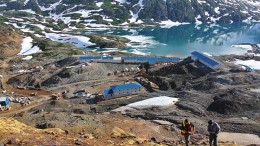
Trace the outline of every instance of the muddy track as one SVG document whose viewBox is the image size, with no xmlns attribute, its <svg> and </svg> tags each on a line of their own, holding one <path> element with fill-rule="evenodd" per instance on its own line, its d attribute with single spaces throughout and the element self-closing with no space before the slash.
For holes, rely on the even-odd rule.
<svg viewBox="0 0 260 146">
<path fill-rule="evenodd" d="M 7 84 L 7 82 L 10 78 L 14 76 L 15 75 L 9 75 L 6 70 L 9 66 L 7 62 L 11 60 L 14 57 L 11 57 L 3 62 L 1 68 L 2 66 L 2 75 L 4 76 L 2 80 L 1 80 L 4 91 L 5 89 L 8 92 L 13 92 L 17 94 L 30 95 L 32 93 L 38 92 L 36 93 L 39 95 L 51 95 L 51 92 L 47 91 L 39 90 L 31 90 L 27 89 L 23 90 L 15 88 Z"/>
<path fill-rule="evenodd" d="M 49 96 L 44 96 L 44 97 L 39 99 L 35 101 L 31 104 L 27 106 L 24 106 L 17 108 L 12 109 L 8 111 L 4 111 L 0 112 L 0 116 L 5 117 L 11 116 L 17 113 L 18 113 L 22 112 L 27 111 L 33 108 L 43 104 L 52 98 Z"/>
</svg>

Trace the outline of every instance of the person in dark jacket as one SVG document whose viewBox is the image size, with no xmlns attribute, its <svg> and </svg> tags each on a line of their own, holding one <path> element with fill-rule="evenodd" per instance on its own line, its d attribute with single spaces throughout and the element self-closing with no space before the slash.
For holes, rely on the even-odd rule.
<svg viewBox="0 0 260 146">
<path fill-rule="evenodd" d="M 189 146 L 190 138 L 190 134 L 191 136 L 192 132 L 193 134 L 195 129 L 193 124 L 187 119 L 186 119 L 182 122 L 181 133 L 185 138 L 185 140 L 186 146 Z"/>
<path fill-rule="evenodd" d="M 220 126 L 215 121 L 211 120 L 209 120 L 208 123 L 208 131 L 210 135 L 209 136 L 209 140 L 210 146 L 212 146 L 212 144 L 215 146 L 217 146 L 217 138 L 220 131 Z"/>
</svg>

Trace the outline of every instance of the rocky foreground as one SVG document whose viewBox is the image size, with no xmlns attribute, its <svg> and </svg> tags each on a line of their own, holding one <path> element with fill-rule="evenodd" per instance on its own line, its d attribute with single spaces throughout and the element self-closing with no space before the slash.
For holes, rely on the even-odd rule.
<svg viewBox="0 0 260 146">
<path fill-rule="evenodd" d="M 28 110 L 22 111 L 17 104 L 13 104 L 15 113 L 6 115 L 11 116 L 33 127 L 44 129 L 49 128 L 58 128 L 73 134 L 78 138 L 67 142 L 71 143 L 78 142 L 84 145 L 86 140 L 90 145 L 96 145 L 93 142 L 105 135 L 113 133 L 113 128 L 118 127 L 135 135 L 122 134 L 118 141 L 112 137 L 102 141 L 96 142 L 99 144 L 121 142 L 126 145 L 150 145 L 150 142 L 165 145 L 177 145 L 182 142 L 178 126 L 184 118 L 189 118 L 195 125 L 197 129 L 193 139 L 194 145 L 206 145 L 207 134 L 206 130 L 207 120 L 213 118 L 221 125 L 222 131 L 229 132 L 249 133 L 253 134 L 260 135 L 259 112 L 260 108 L 259 97 L 259 92 L 254 91 L 259 87 L 260 79 L 260 75 L 258 71 L 250 72 L 239 71 L 237 66 L 232 63 L 224 62 L 227 70 L 218 72 L 214 72 L 201 64 L 193 61 L 188 58 L 179 63 L 152 67 L 147 71 L 135 72 L 124 72 L 124 68 L 135 68 L 135 65 L 92 63 L 91 65 L 85 66 L 78 65 L 77 59 L 71 57 L 46 64 L 42 61 L 36 64 L 44 66 L 44 68 L 34 72 L 18 74 L 10 78 L 4 88 L 9 87 L 9 92 L 21 86 L 31 89 L 43 89 L 53 93 L 67 91 L 66 97 L 60 100 L 45 100 L 39 104 L 32 104 Z M 137 96 L 125 97 L 109 101 L 103 101 L 96 104 L 87 104 L 86 97 L 74 97 L 72 93 L 78 89 L 84 88 L 92 94 L 98 93 L 112 84 L 116 84 L 135 80 L 140 81 L 144 86 L 147 91 Z M 116 114 L 113 110 L 127 105 L 134 102 L 163 95 L 178 98 L 180 100 L 174 105 L 163 107 L 150 107 L 131 110 L 123 110 Z M 7 72 L 14 75 L 20 67 L 26 68 L 26 64 L 37 63 L 34 61 L 40 58 L 35 57 L 33 60 L 16 62 L 15 65 L 16 69 L 8 68 Z M 45 95 L 39 95 L 34 97 L 35 103 Z M 155 122 L 152 122 L 157 120 L 170 122 L 165 124 Z M 224 56 L 219 58 L 224 61 L 232 56 Z M 137 137 L 145 138 L 146 140 L 139 141 Z M 28 90 L 19 90 L 21 94 Z M 122 125 L 122 121 L 126 122 L 126 126 Z M 64 134 L 56 136 L 64 138 Z M 90 133 L 94 137 L 88 139 Z M 18 139 L 23 139 L 27 140 L 26 136 Z M 147 81 L 154 84 L 145 84 Z M 112 130 L 107 130 L 108 125 Z M 83 136 L 87 134 L 87 140 Z M 70 68 L 71 64 L 76 67 Z M 143 128 L 144 124 L 149 127 Z M 45 137 L 42 141 L 46 141 Z"/>
</svg>

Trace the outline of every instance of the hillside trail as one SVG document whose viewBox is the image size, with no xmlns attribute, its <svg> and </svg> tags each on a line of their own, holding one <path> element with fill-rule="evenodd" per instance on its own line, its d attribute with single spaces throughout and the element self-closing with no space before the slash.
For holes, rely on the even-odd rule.
<svg viewBox="0 0 260 146">
<path fill-rule="evenodd" d="M 29 110 L 44 103 L 50 99 L 51 99 L 50 94 L 51 96 L 51 92 L 40 90 L 33 90 L 25 89 L 23 90 L 15 88 L 7 84 L 7 82 L 9 79 L 10 78 L 14 76 L 15 75 L 9 75 L 7 71 L 7 70 L 9 66 L 8 62 L 15 57 L 8 57 L 10 58 L 6 59 L 2 62 L 1 61 L 1 66 L 0 75 L 4 76 L 3 77 L 0 81 L 2 82 L 2 88 L 8 92 L 14 92 L 15 94 L 28 95 L 32 94 L 33 93 L 37 92 L 37 96 L 35 96 L 36 100 L 31 104 L 27 106 L 23 106 L 11 109 L 12 110 L 4 111 L 0 112 L 0 116 L 10 116 L 17 113 Z"/>
<path fill-rule="evenodd" d="M 23 90 L 15 88 L 10 85 L 7 84 L 7 81 L 14 76 L 16 75 L 9 75 L 7 71 L 7 70 L 9 66 L 8 62 L 14 58 L 16 57 L 8 57 L 10 58 L 6 59 L 2 62 L 0 75 L 3 75 L 3 78 L 1 80 L 4 91 L 5 89 L 8 92 L 13 92 L 17 94 L 29 95 L 33 93 L 37 92 L 38 95 L 51 95 L 51 92 L 47 91 L 39 90 L 35 90 L 25 89 Z"/>
<path fill-rule="evenodd" d="M 15 114 L 30 110 L 31 109 L 38 106 L 43 104 L 47 101 L 51 99 L 51 97 L 46 95 L 42 95 L 42 97 L 38 99 L 29 105 L 25 106 L 23 106 L 16 108 L 10 109 L 12 110 L 4 111 L 0 112 L 0 116 L 3 117 L 9 117 L 14 115 Z"/>
</svg>

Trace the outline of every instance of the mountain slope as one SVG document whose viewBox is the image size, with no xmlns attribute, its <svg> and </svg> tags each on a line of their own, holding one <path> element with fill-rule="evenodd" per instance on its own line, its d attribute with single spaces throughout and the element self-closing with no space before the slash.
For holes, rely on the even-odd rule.
<svg viewBox="0 0 260 146">
<path fill-rule="evenodd" d="M 57 21 L 59 19 L 70 26 L 83 27 L 94 24 L 105 25 L 115 25 L 129 23 L 142 23 L 151 24 L 155 21 L 157 22 L 169 20 L 173 21 L 194 23 L 209 22 L 226 22 L 259 21 L 260 19 L 260 2 L 257 0 L 72 0 L 14 0 L 10 1 L 4 0 L 0 0 L 0 13 L 2 10 L 3 16 L 26 16 L 36 14 L 39 16 L 43 16 L 52 18 Z M 11 11 L 17 10 L 24 11 L 19 13 Z"/>
<path fill-rule="evenodd" d="M 21 49 L 22 37 L 13 29 L 9 26 L 0 22 L 0 58 L 2 58 L 12 56 L 18 54 Z"/>
</svg>

